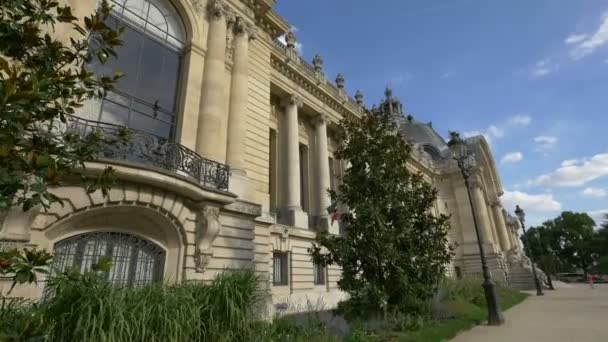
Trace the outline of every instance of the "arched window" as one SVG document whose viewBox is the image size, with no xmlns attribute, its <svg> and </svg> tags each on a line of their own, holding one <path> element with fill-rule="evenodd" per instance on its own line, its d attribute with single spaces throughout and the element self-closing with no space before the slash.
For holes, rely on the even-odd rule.
<svg viewBox="0 0 608 342">
<path fill-rule="evenodd" d="M 107 24 L 113 27 L 124 26 L 124 32 L 122 36 L 123 44 L 116 50 L 118 57 L 110 59 L 104 66 L 95 62 L 89 67 L 98 74 L 112 74 L 119 69 L 124 75 L 115 86 L 114 91 L 108 93 L 105 98 L 91 101 L 78 111 L 78 115 L 90 120 L 123 126 L 144 131 L 166 139 L 172 139 L 177 118 L 177 99 L 179 78 L 185 35 L 184 27 L 175 8 L 166 0 L 112 0 L 113 10 Z"/>
<path fill-rule="evenodd" d="M 144 286 L 162 280 L 165 253 L 163 249 L 153 243 L 129 234 L 114 232 L 94 232 L 74 236 L 56 243 L 54 248 L 53 271 L 59 273 L 75 268 L 81 272 L 91 271 L 91 266 L 95 264 L 103 257 L 111 258 L 112 264 L 111 270 L 104 275 L 108 280 L 117 285 L 132 287 Z"/>
<path fill-rule="evenodd" d="M 424 145 L 423 148 L 426 153 L 434 160 L 436 160 L 441 159 L 441 155 L 438 149 L 435 147 L 431 145 Z"/>
</svg>

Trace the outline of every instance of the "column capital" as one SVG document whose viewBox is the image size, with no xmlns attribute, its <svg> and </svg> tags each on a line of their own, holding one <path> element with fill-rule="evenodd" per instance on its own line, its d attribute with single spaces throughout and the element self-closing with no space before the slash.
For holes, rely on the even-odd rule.
<svg viewBox="0 0 608 342">
<path fill-rule="evenodd" d="M 331 119 L 329 115 L 325 114 L 318 114 L 317 116 L 313 117 L 313 123 L 317 126 L 321 124 L 329 124 L 331 121 Z"/>
<path fill-rule="evenodd" d="M 470 176 L 469 181 L 470 187 L 473 189 L 482 189 L 482 184 L 481 177 L 477 176 L 473 174 L 473 175 Z"/>
<path fill-rule="evenodd" d="M 496 199 L 492 201 L 491 200 L 490 204 L 492 208 L 502 209 L 500 208 L 502 208 L 502 204 L 501 204 L 500 200 Z"/>
<path fill-rule="evenodd" d="M 292 94 L 282 99 L 281 104 L 284 107 L 293 106 L 294 104 L 297 108 L 301 108 L 303 105 L 303 100 L 300 96 L 296 94 Z"/>
<path fill-rule="evenodd" d="M 255 26 L 247 22 L 242 16 L 236 15 L 233 23 L 232 24 L 232 28 L 235 36 L 246 36 L 250 40 L 255 39 L 257 34 L 257 30 Z"/>
<path fill-rule="evenodd" d="M 229 14 L 229 10 L 225 3 L 221 0 L 213 0 L 208 3 L 206 10 L 206 14 L 209 20 L 218 20 L 222 18 L 222 17 L 226 18 Z"/>
</svg>

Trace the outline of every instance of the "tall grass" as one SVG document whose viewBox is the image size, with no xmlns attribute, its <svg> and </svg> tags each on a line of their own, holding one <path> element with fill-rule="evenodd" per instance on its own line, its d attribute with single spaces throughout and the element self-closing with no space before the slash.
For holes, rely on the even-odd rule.
<svg viewBox="0 0 608 342">
<path fill-rule="evenodd" d="M 251 271 L 232 271 L 221 274 L 211 283 L 187 283 L 179 285 L 158 285 L 139 288 L 116 287 L 94 273 L 62 275 L 49 283 L 50 290 L 47 298 L 37 305 L 3 302 L 0 310 L 2 330 L 8 332 L 1 340 L 25 340 L 26 328 L 34 323 L 39 330 L 38 341 L 95 341 L 106 342 L 139 341 L 220 341 L 253 341 L 255 315 L 253 311 L 266 294 L 260 290 L 261 279 Z"/>
</svg>

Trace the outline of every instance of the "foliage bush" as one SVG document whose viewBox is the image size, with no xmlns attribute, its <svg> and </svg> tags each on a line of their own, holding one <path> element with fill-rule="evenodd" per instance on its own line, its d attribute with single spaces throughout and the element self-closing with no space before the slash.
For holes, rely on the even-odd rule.
<svg viewBox="0 0 608 342">
<path fill-rule="evenodd" d="M 448 242 L 449 218 L 444 215 L 435 215 L 433 210 L 437 197 L 437 190 L 426 181 L 423 175 L 410 170 L 412 147 L 399 132 L 394 117 L 383 111 L 373 111 L 356 118 L 347 118 L 340 123 L 343 130 L 342 144 L 335 153 L 336 157 L 349 163 L 344 173 L 343 180 L 337 191 L 330 191 L 332 200 L 341 207 L 340 220 L 346 234 L 336 235 L 325 232 L 318 234 L 316 242 L 310 250 L 315 262 L 322 264 L 338 264 L 342 270 L 338 286 L 350 296 L 348 305 L 342 308 L 348 316 L 355 314 L 372 317 L 396 310 L 406 313 L 419 313 L 424 309 L 426 301 L 433 296 L 438 282 L 442 277 L 451 258 L 452 252 Z"/>
<path fill-rule="evenodd" d="M 232 271 L 221 274 L 211 283 L 187 283 L 179 285 L 156 285 L 139 288 L 116 287 L 98 275 L 107 271 L 107 267 L 98 267 L 92 272 L 81 274 L 74 272 L 61 275 L 49 281 L 46 297 L 38 304 L 3 298 L 0 309 L 2 334 L 0 341 L 38 340 L 43 341 L 212 341 L 244 341 L 255 340 L 252 334 L 257 333 L 253 323 L 256 318 L 254 310 L 266 294 L 258 288 L 261 280 L 253 271 Z"/>
</svg>

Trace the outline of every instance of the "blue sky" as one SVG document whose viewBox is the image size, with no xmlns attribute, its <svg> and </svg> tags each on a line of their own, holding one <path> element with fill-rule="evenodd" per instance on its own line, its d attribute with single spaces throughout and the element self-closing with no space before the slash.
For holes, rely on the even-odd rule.
<svg viewBox="0 0 608 342">
<path fill-rule="evenodd" d="M 279 0 L 276 9 L 294 28 L 303 57 L 309 61 L 317 53 L 323 57 L 325 74 L 332 80 L 338 72 L 343 73 L 350 95 L 359 88 L 365 95 L 368 106 L 379 101 L 387 83 L 403 101 L 406 111 L 421 121 L 431 121 L 438 132 L 446 136 L 449 129 L 468 134 L 484 134 L 490 141 L 505 191 L 501 201 L 510 212 L 518 202 L 527 211 L 529 224 L 537 224 L 566 210 L 590 212 L 595 218 L 608 211 L 608 0 L 378 0 L 374 2 L 359 0 Z"/>
</svg>

